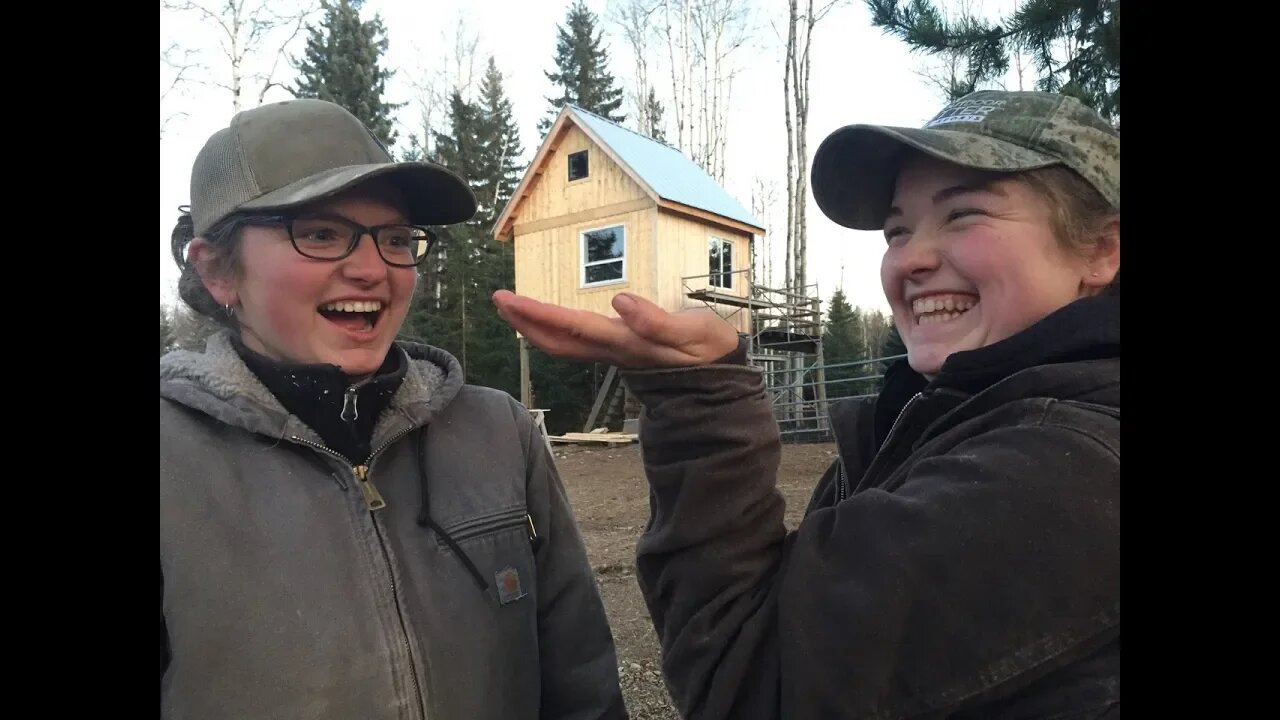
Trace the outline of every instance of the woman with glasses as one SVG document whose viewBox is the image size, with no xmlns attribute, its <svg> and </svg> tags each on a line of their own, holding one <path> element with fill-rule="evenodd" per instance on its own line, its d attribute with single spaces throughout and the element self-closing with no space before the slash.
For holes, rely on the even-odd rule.
<svg viewBox="0 0 1280 720">
<path fill-rule="evenodd" d="M 458 361 L 440 349 L 396 340 L 434 237 L 429 227 L 466 221 L 476 212 L 475 198 L 463 180 L 431 162 L 395 162 L 370 132 L 344 108 L 319 100 L 296 100 L 247 110 L 209 138 L 193 164 L 190 205 L 172 234 L 182 301 L 225 326 L 200 353 L 176 351 L 160 359 L 161 708 L 163 717 L 308 718 L 624 718 L 614 645 L 592 571 L 552 460 L 527 411 L 503 392 L 466 385 Z"/>
</svg>

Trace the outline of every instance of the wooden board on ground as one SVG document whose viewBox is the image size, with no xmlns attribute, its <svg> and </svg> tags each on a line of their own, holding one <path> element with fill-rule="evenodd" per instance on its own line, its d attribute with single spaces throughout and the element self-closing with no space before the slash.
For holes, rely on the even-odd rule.
<svg viewBox="0 0 1280 720">
<path fill-rule="evenodd" d="M 602 443 L 610 445 L 630 444 L 638 440 L 638 434 L 632 433 L 596 433 L 566 433 L 560 436 L 550 436 L 549 440 L 554 443 Z"/>
</svg>

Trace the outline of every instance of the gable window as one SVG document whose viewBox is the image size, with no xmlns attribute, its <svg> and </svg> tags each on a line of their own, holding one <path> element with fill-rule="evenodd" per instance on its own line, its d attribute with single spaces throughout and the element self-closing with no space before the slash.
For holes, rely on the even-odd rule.
<svg viewBox="0 0 1280 720">
<path fill-rule="evenodd" d="M 709 264 L 710 284 L 715 287 L 729 289 L 733 288 L 733 241 L 712 236 L 709 240 Z"/>
<path fill-rule="evenodd" d="M 568 180 L 571 181 L 587 178 L 589 174 L 588 159 L 588 150 L 583 150 L 568 155 Z"/>
<path fill-rule="evenodd" d="M 624 281 L 625 261 L 625 225 L 616 225 L 607 227 L 583 231 L 581 235 L 582 241 L 582 267 L 581 282 L 584 287 Z"/>
</svg>

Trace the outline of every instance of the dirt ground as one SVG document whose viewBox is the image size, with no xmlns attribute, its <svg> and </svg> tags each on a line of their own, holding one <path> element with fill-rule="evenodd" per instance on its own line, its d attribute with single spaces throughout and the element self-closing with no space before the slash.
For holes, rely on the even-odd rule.
<svg viewBox="0 0 1280 720">
<path fill-rule="evenodd" d="M 576 445 L 555 445 L 556 460 L 584 537 L 587 551 L 598 580 L 617 647 L 622 688 L 631 717 L 635 720 L 678 719 L 661 676 L 658 643 L 635 578 L 635 544 L 648 518 L 647 488 L 638 445 L 611 448 Z M 795 528 L 815 484 L 836 456 L 833 443 L 784 445 L 778 485 L 786 500 L 786 525 Z"/>
</svg>

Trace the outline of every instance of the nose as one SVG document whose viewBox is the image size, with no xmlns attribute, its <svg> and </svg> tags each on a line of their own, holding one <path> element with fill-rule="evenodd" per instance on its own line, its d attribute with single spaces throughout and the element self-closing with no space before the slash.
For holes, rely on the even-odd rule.
<svg viewBox="0 0 1280 720">
<path fill-rule="evenodd" d="M 937 270 L 941 263 L 940 249 L 937 240 L 924 233 L 916 233 L 905 242 L 888 253 L 885 258 L 892 263 L 895 274 L 904 279 L 916 279 L 924 277 Z"/>
<path fill-rule="evenodd" d="M 363 233 L 358 241 L 356 247 L 348 257 L 343 260 L 342 272 L 345 277 L 358 282 L 369 284 L 373 284 L 385 279 L 387 275 L 388 268 L 378 252 L 374 238 L 368 233 Z"/>
</svg>

